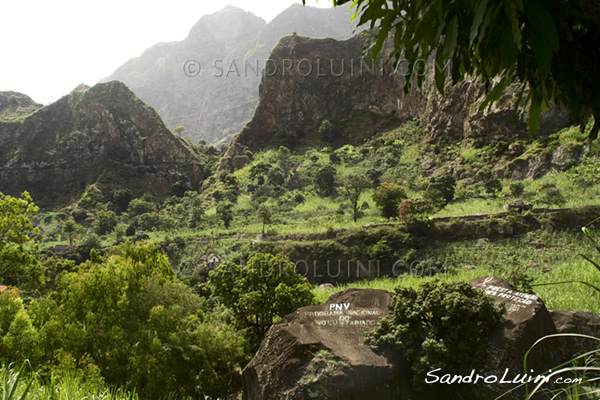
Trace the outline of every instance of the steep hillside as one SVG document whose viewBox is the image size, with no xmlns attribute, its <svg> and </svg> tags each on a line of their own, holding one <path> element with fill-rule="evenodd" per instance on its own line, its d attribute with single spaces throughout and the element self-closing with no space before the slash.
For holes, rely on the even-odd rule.
<svg viewBox="0 0 600 400">
<path fill-rule="evenodd" d="M 370 120 L 360 120 L 364 112 L 373 112 L 392 124 L 414 117 L 419 118 L 431 140 L 456 143 L 465 140 L 483 143 L 493 143 L 499 140 L 512 141 L 530 137 L 521 111 L 516 121 L 511 122 L 512 107 L 517 94 L 515 90 L 508 90 L 490 110 L 479 111 L 479 107 L 485 96 L 485 86 L 474 80 L 452 87 L 447 87 L 445 96 L 441 96 L 435 88 L 432 63 L 421 63 L 422 72 L 426 77 L 422 91 L 413 88 L 407 95 L 403 92 L 405 65 L 396 72 L 379 60 L 372 68 L 367 60 L 361 60 L 362 51 L 369 39 L 365 32 L 348 40 L 318 39 L 293 35 L 282 38 L 272 52 L 259 89 L 259 102 L 253 118 L 234 139 L 223 164 L 229 168 L 238 166 L 245 161 L 235 157 L 244 157 L 248 148 L 251 152 L 270 146 L 303 144 L 338 145 L 346 143 L 358 144 L 380 129 Z M 545 114 L 538 134 L 542 136 L 569 125 L 565 113 L 552 109 Z M 326 137 L 318 130 L 326 119 L 331 124 Z"/>
<path fill-rule="evenodd" d="M 91 87 L 81 86 L 51 105 L 41 108 L 27 116 L 20 122 L 6 122 L 0 119 L 0 191 L 6 194 L 18 194 L 24 190 L 29 191 L 39 205 L 47 205 L 60 203 L 83 191 L 87 186 L 95 183 L 129 188 L 136 194 L 147 192 L 157 195 L 165 195 L 173 183 L 181 181 L 194 188 L 203 178 L 202 166 L 194 149 L 167 129 L 156 112 L 144 103 L 122 83 L 112 82 Z M 28 107 L 38 107 L 30 103 Z M 26 105 L 22 99 L 20 104 Z"/>
<path fill-rule="evenodd" d="M 262 19 L 240 9 L 229 6 L 217 13 L 202 17 L 191 30 L 188 37 L 180 42 L 158 44 L 125 64 L 106 79 L 122 81 L 147 103 L 157 110 L 167 125 L 172 129 L 180 125 L 186 128 L 184 135 L 196 143 L 201 138 L 211 143 L 227 141 L 250 120 L 258 99 L 258 89 L 261 71 L 272 48 L 282 36 L 294 33 L 320 37 L 349 38 L 353 33 L 353 26 L 349 23 L 351 13 L 342 7 L 327 9 L 306 7 L 296 4 L 283 12 L 268 24 Z M 185 62 L 191 60 L 195 61 L 191 66 Z"/>
</svg>

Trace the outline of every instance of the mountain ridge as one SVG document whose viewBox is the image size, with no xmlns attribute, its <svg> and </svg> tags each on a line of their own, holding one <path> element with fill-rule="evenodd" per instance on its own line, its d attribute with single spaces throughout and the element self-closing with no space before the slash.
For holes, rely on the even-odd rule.
<svg viewBox="0 0 600 400">
<path fill-rule="evenodd" d="M 186 130 L 183 135 L 195 142 L 202 138 L 210 144 L 226 143 L 251 119 L 258 100 L 258 88 L 260 81 L 260 72 L 273 47 L 283 35 L 292 34 L 329 36 L 342 39 L 351 37 L 356 29 L 350 22 L 351 11 L 340 8 L 317 8 L 295 5 L 287 9 L 268 23 L 248 12 L 235 7 L 227 7 L 219 12 L 201 18 L 190 30 L 190 34 L 183 41 L 157 44 L 118 68 L 114 73 L 100 81 L 115 80 L 122 81 L 143 100 L 157 110 L 169 128 L 184 126 Z M 247 59 L 252 66 L 257 61 L 259 70 L 226 76 L 218 71 L 227 72 L 233 61 L 240 70 Z M 210 29 L 217 24 L 227 35 L 217 35 Z M 186 62 L 194 62 L 191 76 L 186 76 Z"/>
<path fill-rule="evenodd" d="M 122 83 L 114 81 L 89 87 L 82 85 L 52 104 L 40 108 L 17 123 L 0 122 L 0 192 L 16 195 L 25 190 L 29 191 L 37 202 L 43 206 L 66 202 L 81 193 L 88 185 L 103 184 L 109 191 L 116 187 L 129 188 L 136 196 L 148 192 L 156 196 L 165 196 L 174 182 L 181 181 L 191 187 L 197 187 L 204 175 L 199 156 L 195 150 L 168 130 L 154 110 L 145 104 Z"/>
</svg>

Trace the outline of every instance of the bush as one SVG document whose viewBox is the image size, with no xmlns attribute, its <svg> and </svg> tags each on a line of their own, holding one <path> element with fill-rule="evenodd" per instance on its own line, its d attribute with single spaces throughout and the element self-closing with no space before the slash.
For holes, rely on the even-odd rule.
<svg viewBox="0 0 600 400">
<path fill-rule="evenodd" d="M 94 226 L 96 234 L 101 235 L 112 232 L 118 224 L 116 213 L 112 211 L 100 211 L 97 213 L 96 220 Z"/>
<path fill-rule="evenodd" d="M 406 199 L 406 193 L 403 187 L 397 184 L 384 182 L 376 189 L 372 197 L 384 218 L 396 218 L 399 214 L 398 208 L 403 199 Z"/>
<path fill-rule="evenodd" d="M 435 281 L 423 283 L 419 289 L 397 287 L 392 302 L 392 311 L 389 317 L 383 318 L 375 330 L 367 334 L 366 342 L 375 348 L 389 346 L 403 351 L 407 359 L 411 362 L 414 375 L 413 386 L 417 389 L 422 389 L 425 381 L 426 373 L 434 369 L 441 368 L 445 373 L 454 374 L 468 373 L 485 361 L 486 351 L 485 341 L 488 335 L 497 324 L 504 312 L 504 308 L 494 306 L 493 300 L 481 291 L 464 282 L 456 283 L 441 283 Z"/>
<path fill-rule="evenodd" d="M 431 178 L 428 185 L 427 190 L 438 190 L 441 194 L 444 200 L 444 206 L 450 202 L 454 199 L 456 183 L 455 179 L 452 175 L 448 174 L 443 174 Z"/>
<path fill-rule="evenodd" d="M 312 291 L 312 287 L 306 278 L 302 277 L 296 273 L 295 265 L 282 255 L 275 255 L 258 253 L 250 259 L 246 265 L 238 265 L 231 262 L 225 262 L 209 273 L 209 285 L 214 295 L 218 297 L 224 305 L 231 308 L 238 326 L 247 331 L 253 340 L 254 344 L 258 345 L 274 321 L 294 311 L 300 307 L 314 303 L 314 295 Z"/>
<path fill-rule="evenodd" d="M 143 214 L 147 213 L 152 212 L 154 208 L 154 204 L 152 202 L 142 199 L 134 199 L 129 203 L 128 208 L 128 213 L 130 218 Z"/>
</svg>

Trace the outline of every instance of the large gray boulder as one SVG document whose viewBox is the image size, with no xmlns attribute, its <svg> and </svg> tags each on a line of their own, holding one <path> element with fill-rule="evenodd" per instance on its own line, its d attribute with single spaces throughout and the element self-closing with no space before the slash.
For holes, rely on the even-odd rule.
<svg viewBox="0 0 600 400">
<path fill-rule="evenodd" d="M 377 354 L 363 342 L 365 332 L 374 329 L 381 318 L 388 315 L 392 293 L 382 290 L 369 290 L 351 289 L 332 295 L 324 305 L 304 307 L 287 316 L 272 326 L 254 358 L 243 371 L 244 389 L 244 400 L 327 399 L 390 399 L 399 398 L 398 389 L 402 382 L 397 382 L 403 370 L 408 368 L 400 354 Z"/>
<path fill-rule="evenodd" d="M 580 311 L 550 311 L 558 333 L 563 334 L 577 334 L 600 338 L 600 316 L 592 312 Z M 572 336 L 558 337 L 550 340 L 556 341 L 560 350 L 560 354 L 563 361 L 571 360 L 576 355 L 599 349 L 599 341 L 597 340 Z"/>
<path fill-rule="evenodd" d="M 462 400 L 487 400 L 495 398 L 517 386 L 525 374 L 522 367 L 524 354 L 539 338 L 557 332 L 551 316 L 539 297 L 514 291 L 505 281 L 490 276 L 471 281 L 472 286 L 481 288 L 498 303 L 504 303 L 507 311 L 489 338 L 487 358 L 484 366 L 474 366 L 471 376 L 458 377 L 451 371 L 436 370 L 429 376 L 430 380 L 423 391 L 412 391 L 412 375 L 410 365 L 401 352 L 390 349 L 376 351 L 364 344 L 364 334 L 375 328 L 380 319 L 388 315 L 393 294 L 382 290 L 367 290 L 351 289 L 332 295 L 325 304 L 301 308 L 294 313 L 288 315 L 271 327 L 254 358 L 243 371 L 244 400 L 334 399 L 339 400 L 423 400 L 444 398 Z M 527 375 L 534 378 L 560 362 L 556 342 L 549 341 L 530 353 Z M 523 399 L 523 389 L 507 394 L 503 399 Z M 463 321 L 468 324 L 474 321 Z"/>
</svg>

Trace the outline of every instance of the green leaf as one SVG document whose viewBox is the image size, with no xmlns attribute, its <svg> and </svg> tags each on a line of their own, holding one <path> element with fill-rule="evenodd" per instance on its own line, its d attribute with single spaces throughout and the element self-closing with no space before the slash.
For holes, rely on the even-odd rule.
<svg viewBox="0 0 600 400">
<path fill-rule="evenodd" d="M 555 23 L 552 15 L 545 6 L 543 2 L 539 0 L 526 0 L 524 3 L 524 11 L 529 22 L 537 33 L 539 37 L 543 39 L 547 46 L 554 52 L 558 52 L 559 46 L 559 39 Z"/>
<path fill-rule="evenodd" d="M 532 45 L 536 58 L 541 75 L 544 80 L 548 78 L 550 74 L 552 65 L 552 50 L 549 46 L 547 41 L 542 37 L 537 34 L 532 34 Z"/>
<path fill-rule="evenodd" d="M 489 0 L 483 0 L 479 5 L 474 18 L 473 24 L 471 28 L 470 36 L 470 40 L 471 46 L 476 38 L 483 21 L 483 18 L 487 9 L 487 5 Z"/>
<path fill-rule="evenodd" d="M 501 35 L 500 40 L 500 53 L 502 61 L 505 67 L 509 67 L 515 63 L 519 54 L 519 50 L 513 41 L 513 35 L 510 29 L 506 26 Z"/>
<path fill-rule="evenodd" d="M 508 85 L 508 81 L 505 79 L 503 79 L 494 86 L 481 105 L 479 109 L 481 111 L 487 107 L 492 105 L 496 100 L 498 100 L 501 95 Z"/>
<path fill-rule="evenodd" d="M 446 32 L 446 36 L 444 42 L 443 51 L 443 55 L 445 59 L 451 59 L 455 51 L 457 46 L 458 30 L 458 19 L 455 15 L 449 24 Z"/>
<path fill-rule="evenodd" d="M 516 9 L 512 3 L 507 0 L 504 4 L 505 13 L 510 23 L 510 33 L 511 39 L 514 44 L 519 51 L 521 50 L 522 33 L 520 25 L 518 19 Z"/>
</svg>

